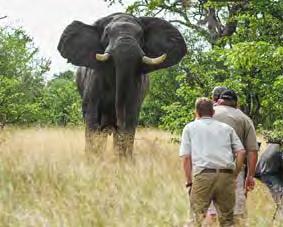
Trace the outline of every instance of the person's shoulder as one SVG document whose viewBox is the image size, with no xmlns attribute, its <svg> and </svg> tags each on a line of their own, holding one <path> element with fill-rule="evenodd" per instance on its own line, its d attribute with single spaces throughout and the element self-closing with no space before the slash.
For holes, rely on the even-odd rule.
<svg viewBox="0 0 283 227">
<path fill-rule="evenodd" d="M 216 119 L 214 119 L 214 122 L 215 126 L 220 127 L 228 131 L 233 130 L 233 128 L 229 125 L 226 123 L 220 121 Z"/>
<path fill-rule="evenodd" d="M 217 116 L 225 114 L 226 111 L 224 106 L 222 105 L 217 105 L 213 107 L 214 111 L 214 117 L 213 115 L 214 119 L 216 115 Z"/>
<path fill-rule="evenodd" d="M 249 118 L 248 115 L 247 115 L 239 108 L 234 108 L 235 110 L 234 109 L 235 113 L 236 113 L 240 116 L 246 119 Z"/>
<path fill-rule="evenodd" d="M 214 110 L 219 110 L 223 109 L 224 106 L 219 104 L 213 106 Z"/>
<path fill-rule="evenodd" d="M 236 109 L 238 115 L 249 124 L 253 124 L 253 122 L 250 117 L 241 110 L 240 109 Z"/>
<path fill-rule="evenodd" d="M 232 107 L 220 104 L 213 107 L 214 108 L 215 114 L 226 114 L 227 112 L 231 112 L 231 111 L 233 112 L 235 108 L 232 108 Z"/>
<path fill-rule="evenodd" d="M 231 127 L 229 125 L 216 119 L 213 119 L 214 121 L 213 120 L 214 124 L 218 125 L 222 127 L 227 127 L 227 126 Z"/>
<path fill-rule="evenodd" d="M 189 122 L 185 125 L 184 130 L 188 130 L 190 128 L 194 125 L 195 125 L 195 120 L 190 122 Z"/>
</svg>

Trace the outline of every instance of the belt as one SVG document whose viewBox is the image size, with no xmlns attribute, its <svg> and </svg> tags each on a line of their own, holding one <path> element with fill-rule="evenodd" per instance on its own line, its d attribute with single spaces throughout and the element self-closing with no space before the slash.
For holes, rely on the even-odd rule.
<svg viewBox="0 0 283 227">
<path fill-rule="evenodd" d="M 233 174 L 234 172 L 234 170 L 230 169 L 211 169 L 205 168 L 207 169 L 202 170 L 202 173 L 218 173 L 216 172 L 223 173 L 228 173 Z"/>
</svg>

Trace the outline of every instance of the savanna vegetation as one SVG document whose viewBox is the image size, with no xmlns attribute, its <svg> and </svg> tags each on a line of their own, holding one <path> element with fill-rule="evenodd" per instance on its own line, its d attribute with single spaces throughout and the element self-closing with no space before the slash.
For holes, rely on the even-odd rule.
<svg viewBox="0 0 283 227">
<path fill-rule="evenodd" d="M 14 226 L 27 227 L 51 226 L 82 227 L 103 227 L 107 226 L 128 227 L 137 227 L 152 226 L 163 227 L 182 226 L 188 217 L 188 204 L 186 192 L 184 187 L 180 161 L 176 153 L 179 144 L 170 143 L 170 134 L 163 131 L 150 129 L 140 129 L 136 136 L 134 161 L 119 161 L 112 150 L 112 144 L 110 140 L 105 151 L 99 155 L 86 156 L 84 149 L 84 129 L 52 128 L 41 128 L 15 129 L 6 129 L 1 135 L 0 148 L 0 226 L 10 227 Z M 272 226 L 272 218 L 275 211 L 275 205 L 266 187 L 257 181 L 257 188 L 248 196 L 249 226 L 263 227 Z M 278 222 L 273 226 L 281 226 Z"/>
</svg>

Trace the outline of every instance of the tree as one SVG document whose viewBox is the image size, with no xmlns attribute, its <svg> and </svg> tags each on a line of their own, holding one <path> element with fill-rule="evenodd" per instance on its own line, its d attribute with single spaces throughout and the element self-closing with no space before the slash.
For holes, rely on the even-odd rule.
<svg viewBox="0 0 283 227">
<path fill-rule="evenodd" d="M 249 1 L 245 0 L 239 1 L 233 1 L 225 0 L 221 1 L 209 0 L 137 0 L 128 5 L 126 11 L 133 14 L 139 15 L 163 17 L 168 18 L 169 21 L 181 26 L 188 28 L 196 32 L 201 36 L 205 38 L 210 44 L 214 44 L 219 39 L 223 37 L 230 36 L 236 31 L 237 23 L 235 16 L 247 9 Z M 118 2 L 122 5 L 124 1 L 120 0 L 104 0 L 111 5 Z"/>
<path fill-rule="evenodd" d="M 38 56 L 38 48 L 35 47 L 32 40 L 25 32 L 22 28 L 17 28 L 5 27 L 0 29 L 0 98 L 0 121 L 2 125 L 9 123 L 30 123 L 38 121 L 40 113 L 40 108 L 39 110 L 41 93 L 44 86 L 44 81 L 43 74 L 48 71 L 50 62 L 47 60 Z"/>
<path fill-rule="evenodd" d="M 81 107 L 81 100 L 74 81 L 74 72 L 70 71 L 66 71 L 58 74 L 59 75 L 54 75 L 54 79 L 50 80 L 45 88 L 41 107 L 43 110 L 44 122 L 48 124 L 52 124 L 61 126 L 65 126 L 68 124 L 77 125 L 82 122 Z"/>
<path fill-rule="evenodd" d="M 139 122 L 140 125 L 149 126 L 153 126 L 158 127 L 161 123 L 161 118 L 165 113 L 164 107 L 177 100 L 177 98 L 175 94 L 177 89 L 179 85 L 177 80 L 175 79 L 178 74 L 178 68 L 171 68 L 168 70 L 164 70 L 153 73 L 150 76 L 150 88 L 143 103 L 140 115 Z"/>
<path fill-rule="evenodd" d="M 210 96 L 211 89 L 216 85 L 225 85 L 237 91 L 241 98 L 241 107 L 257 124 L 261 124 L 266 128 L 271 128 L 282 122 L 282 91 L 282 65 L 283 9 L 283 2 L 274 0 L 215 1 L 211 0 L 186 1 L 170 0 L 137 0 L 126 7 L 128 12 L 138 15 L 158 16 L 166 18 L 180 28 L 186 38 L 188 46 L 188 55 L 176 71 L 184 73 L 176 77 L 179 84 L 176 93 L 177 98 L 170 104 L 161 107 L 167 113 L 161 118 L 162 126 L 172 131 L 179 131 L 185 123 L 193 118 L 193 104 L 196 96 Z M 111 4 L 116 3 L 116 0 L 105 0 Z M 122 5 L 125 1 L 119 1 Z"/>
<path fill-rule="evenodd" d="M 25 32 L 22 28 L 16 28 L 6 27 L 0 29 L 0 90 L 0 125 L 11 124 L 29 124 L 33 123 L 42 124 L 53 124 L 58 125 L 77 124 L 81 123 L 80 100 L 74 81 L 74 74 L 71 70 L 54 75 L 54 78 L 46 83 L 44 80 L 43 74 L 49 70 L 50 61 L 38 56 L 38 48 L 35 47 L 33 41 Z"/>
</svg>

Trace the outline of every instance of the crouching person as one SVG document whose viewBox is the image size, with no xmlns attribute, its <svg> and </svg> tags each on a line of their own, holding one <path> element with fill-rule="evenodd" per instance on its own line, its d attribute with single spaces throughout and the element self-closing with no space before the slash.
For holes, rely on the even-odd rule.
<svg viewBox="0 0 283 227">
<path fill-rule="evenodd" d="M 261 181 L 268 187 L 273 199 L 276 204 L 276 210 L 273 219 L 277 218 L 276 219 L 283 222 L 283 152 L 280 148 L 280 143 L 270 142 L 258 161 L 256 169 L 256 177 Z"/>
<path fill-rule="evenodd" d="M 196 120 L 186 125 L 183 130 L 179 156 L 183 157 L 183 166 L 187 182 L 186 184 L 190 195 L 190 203 L 193 215 L 193 221 L 192 226 L 201 226 L 211 201 L 213 201 L 219 215 L 219 221 L 221 226 L 233 226 L 233 210 L 235 202 L 235 179 L 242 167 L 245 155 L 245 151 L 241 142 L 233 128 L 212 118 L 214 113 L 212 101 L 206 98 L 198 98 L 195 105 L 196 113 Z"/>
</svg>

